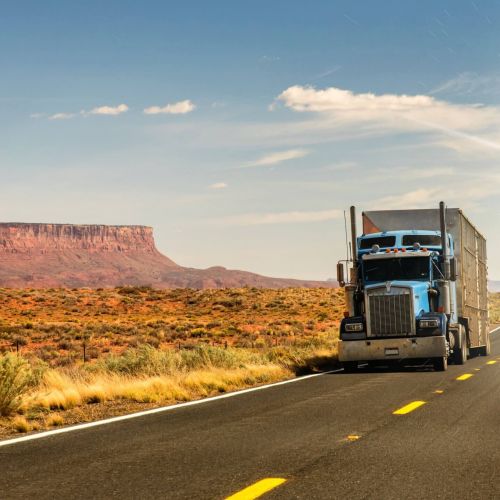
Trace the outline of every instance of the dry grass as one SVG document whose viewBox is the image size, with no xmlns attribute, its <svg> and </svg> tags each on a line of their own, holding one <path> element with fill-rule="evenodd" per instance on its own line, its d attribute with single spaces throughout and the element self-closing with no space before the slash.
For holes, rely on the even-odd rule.
<svg viewBox="0 0 500 500">
<path fill-rule="evenodd" d="M 25 417 L 21 416 L 17 416 L 13 419 L 12 424 L 12 428 L 16 431 L 20 433 L 24 433 L 28 432 L 32 429 L 31 428 L 28 422 Z"/>
<path fill-rule="evenodd" d="M 204 370 L 197 370 L 176 376 L 166 375 L 134 377 L 116 374 L 94 374 L 87 380 L 76 379 L 50 371 L 42 387 L 24 400 L 24 411 L 38 408 L 49 410 L 66 410 L 80 405 L 120 399 L 125 399 L 137 402 L 172 403 L 190 400 L 257 384 L 276 381 L 292 375 L 289 371 L 282 367 L 270 364 L 250 366 L 234 369 L 208 368 Z"/>
<path fill-rule="evenodd" d="M 64 420 L 62 416 L 58 414 L 52 414 L 47 417 L 47 418 L 45 422 L 46 426 L 49 427 L 53 427 L 60 426 L 64 424 Z"/>
<path fill-rule="evenodd" d="M 489 308 L 490 324 L 496 324 L 500 323 L 500 293 L 489 293 Z"/>
<path fill-rule="evenodd" d="M 121 359 L 114 359 L 108 364 L 97 365 L 91 369 L 47 370 L 38 388 L 23 399 L 22 410 L 26 412 L 36 410 L 68 410 L 78 406 L 118 400 L 127 400 L 136 402 L 165 404 L 191 400 L 255 385 L 282 380 L 308 368 L 313 370 L 326 360 L 331 361 L 335 351 L 326 349 L 294 351 L 281 348 L 273 350 L 261 355 L 244 350 L 208 348 L 202 348 L 194 352 L 179 353 L 170 351 L 162 352 L 149 347 L 139 352 L 129 353 Z M 189 357 L 183 360 L 182 355 L 188 353 Z"/>
</svg>

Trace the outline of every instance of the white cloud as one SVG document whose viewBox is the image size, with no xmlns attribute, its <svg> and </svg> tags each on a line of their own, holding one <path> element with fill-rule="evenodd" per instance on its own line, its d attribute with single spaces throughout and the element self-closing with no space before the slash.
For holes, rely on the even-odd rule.
<svg viewBox="0 0 500 500">
<path fill-rule="evenodd" d="M 103 106 L 94 108 L 87 113 L 82 111 L 82 114 L 99 115 L 103 115 L 114 116 L 119 115 L 128 111 L 129 107 L 125 104 L 121 104 L 115 107 L 109 106 Z"/>
<path fill-rule="evenodd" d="M 349 129 L 353 131 L 378 133 L 382 131 L 394 133 L 409 132 L 428 132 L 434 130 L 459 139 L 474 142 L 484 148 L 499 149 L 500 143 L 478 136 L 478 132 L 485 133 L 492 128 L 500 129 L 500 109 L 492 106 L 454 104 L 425 95 L 407 95 L 362 93 L 356 94 L 351 91 L 332 87 L 321 90 L 312 87 L 292 86 L 287 89 L 276 98 L 287 107 L 298 112 L 313 112 L 327 115 L 334 128 Z"/>
<path fill-rule="evenodd" d="M 382 174 L 386 176 L 397 176 L 406 180 L 423 179 L 428 179 L 438 177 L 448 177 L 450 180 L 456 172 L 456 169 L 452 167 L 418 166 L 411 166 L 413 167 L 393 168 L 379 168 L 376 173 L 378 175 Z"/>
<path fill-rule="evenodd" d="M 219 182 L 212 184 L 208 187 L 211 189 L 216 189 L 216 190 L 220 189 L 224 189 L 228 187 L 228 184 L 227 184 L 223 182 Z"/>
<path fill-rule="evenodd" d="M 386 210 L 399 209 L 427 208 L 432 206 L 436 206 L 440 198 L 442 191 L 438 188 L 421 188 L 401 194 L 383 197 L 378 199 L 372 203 L 373 207 Z"/>
<path fill-rule="evenodd" d="M 380 210 L 424 208 L 435 207 L 440 200 L 445 200 L 448 206 L 455 206 L 467 209 L 483 206 L 487 198 L 500 196 L 500 174 L 491 173 L 491 169 L 486 168 L 475 172 L 454 172 L 453 176 L 448 176 L 448 182 L 434 183 L 432 187 L 415 189 L 398 194 L 387 195 L 373 200 L 367 204 L 371 208 Z"/>
<path fill-rule="evenodd" d="M 464 72 L 451 79 L 441 84 L 429 92 L 432 94 L 450 94 L 463 96 L 464 95 L 489 95 L 487 96 L 498 95 L 500 91 L 500 75 L 496 74 L 481 75 L 473 72 Z"/>
<path fill-rule="evenodd" d="M 327 111 L 361 111 L 366 112 L 370 110 L 386 111 L 390 110 L 399 111 L 432 106 L 435 101 L 432 97 L 421 95 L 414 96 L 387 94 L 378 96 L 372 93 L 356 94 L 351 91 L 332 87 L 322 90 L 318 90 L 312 87 L 292 86 L 287 89 L 278 96 L 278 99 L 284 102 L 286 106 L 298 111 L 314 111 L 318 112 Z"/>
<path fill-rule="evenodd" d="M 185 100 L 163 106 L 165 107 L 154 106 L 144 109 L 144 114 L 152 115 L 161 114 L 184 114 L 192 112 L 196 107 L 194 103 L 190 100 Z"/>
<path fill-rule="evenodd" d="M 76 116 L 76 114 L 74 113 L 64 113 L 60 112 L 62 113 L 57 113 L 50 116 L 49 117 L 48 119 L 51 120 L 63 120 L 70 119 Z"/>
<path fill-rule="evenodd" d="M 254 225 L 283 224 L 293 223 L 316 222 L 326 221 L 341 218 L 343 214 L 342 210 L 332 209 L 333 210 L 315 211 L 302 211 L 280 212 L 259 214 L 253 213 L 225 217 L 216 221 L 216 222 L 229 225 L 247 226 Z"/>
<path fill-rule="evenodd" d="M 287 161 L 295 159 L 301 158 L 309 154 L 308 150 L 298 149 L 289 150 L 271 153 L 262 157 L 259 159 L 246 165 L 246 166 L 250 167 L 261 166 L 268 166 L 273 165 Z"/>
</svg>

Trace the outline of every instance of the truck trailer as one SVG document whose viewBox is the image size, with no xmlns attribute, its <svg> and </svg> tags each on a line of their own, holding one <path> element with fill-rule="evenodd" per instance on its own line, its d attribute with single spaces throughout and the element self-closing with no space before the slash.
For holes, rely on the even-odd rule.
<svg viewBox="0 0 500 500">
<path fill-rule="evenodd" d="M 487 356 L 490 352 L 489 330 L 488 326 L 486 240 L 459 208 L 447 208 L 442 201 L 437 209 L 367 211 L 362 213 L 363 235 L 357 236 L 355 207 L 351 207 L 351 235 L 352 257 L 337 264 L 337 278 L 341 286 L 345 287 L 346 309 L 340 328 L 339 359 L 346 372 L 356 371 L 360 363 L 377 364 L 408 363 L 431 363 L 436 371 L 446 371 L 449 360 L 457 364 L 464 364 L 471 355 Z"/>
</svg>

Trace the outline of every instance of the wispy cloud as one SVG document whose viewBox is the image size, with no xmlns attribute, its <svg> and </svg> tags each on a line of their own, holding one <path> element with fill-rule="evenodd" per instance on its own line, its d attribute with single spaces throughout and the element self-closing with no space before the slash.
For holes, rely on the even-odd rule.
<svg viewBox="0 0 500 500">
<path fill-rule="evenodd" d="M 163 114 L 186 114 L 191 112 L 196 109 L 195 104 L 190 100 L 185 100 L 174 103 L 170 103 L 162 107 L 158 106 L 152 106 L 144 109 L 144 114 L 150 115 Z"/>
<path fill-rule="evenodd" d="M 490 197 L 498 197 L 500 193 L 500 174 L 488 172 L 486 169 L 479 174 L 475 173 L 461 173 L 457 172 L 452 176 L 448 176 L 448 183 L 434 183 L 432 187 L 424 188 L 424 187 L 400 193 L 392 194 L 374 199 L 366 205 L 374 209 L 401 209 L 424 208 L 435 206 L 441 200 L 445 200 L 449 206 L 455 205 L 461 208 L 475 208 L 479 206 L 484 206 L 484 200 Z M 466 186 L 466 196 L 464 196 L 464 186 Z"/>
<path fill-rule="evenodd" d="M 84 112 L 81 114 L 98 115 L 103 115 L 114 116 L 119 115 L 128 111 L 129 107 L 125 104 L 121 104 L 115 107 L 111 106 L 107 106 L 107 105 L 94 108 L 88 112 Z"/>
<path fill-rule="evenodd" d="M 317 81 L 333 74 L 337 72 L 341 69 L 341 65 L 337 65 L 315 76 L 312 81 Z"/>
<path fill-rule="evenodd" d="M 377 175 L 382 174 L 387 176 L 390 175 L 401 177 L 407 180 L 414 179 L 429 179 L 437 177 L 447 177 L 451 178 L 455 173 L 456 169 L 452 167 L 433 167 L 435 166 L 427 167 L 416 166 L 414 167 L 390 168 L 381 168 L 377 170 Z"/>
<path fill-rule="evenodd" d="M 430 94 L 434 95 L 439 94 L 448 94 L 462 96 L 472 95 L 476 96 L 497 95 L 500 93 L 500 74 L 494 74 L 482 75 L 472 72 L 463 72 L 453 78 L 448 80 L 431 90 Z"/>
<path fill-rule="evenodd" d="M 65 120 L 70 119 L 75 117 L 77 115 L 74 113 L 66 113 L 60 112 L 62 113 L 56 113 L 48 117 L 49 120 Z"/>
<path fill-rule="evenodd" d="M 263 213 L 255 213 L 230 216 L 219 219 L 214 222 L 225 225 L 248 226 L 257 225 L 284 224 L 326 221 L 341 218 L 343 214 L 342 210 L 332 209 L 333 210 L 315 211 L 295 211 L 285 212 Z"/>
<path fill-rule="evenodd" d="M 244 166 L 251 167 L 269 166 L 296 159 L 304 157 L 310 153 L 306 150 L 302 149 L 290 149 L 292 150 L 281 151 L 268 154 L 263 156 L 257 160 L 249 163 Z"/>
<path fill-rule="evenodd" d="M 214 183 L 208 186 L 211 189 L 217 190 L 224 189 L 228 187 L 228 184 L 224 182 L 216 182 L 218 183 Z"/>
<path fill-rule="evenodd" d="M 433 130 L 461 139 L 474 142 L 486 148 L 495 149 L 500 148 L 500 144 L 480 136 L 477 132 L 485 132 L 491 128 L 500 129 L 500 112 L 499 108 L 477 104 L 464 105 L 454 104 L 425 95 L 409 95 L 358 93 L 333 87 L 319 90 L 313 87 L 291 86 L 276 98 L 294 111 L 320 113 L 329 117 L 335 128 L 351 129 L 366 132 L 371 129 L 373 133 L 429 132 Z"/>
</svg>

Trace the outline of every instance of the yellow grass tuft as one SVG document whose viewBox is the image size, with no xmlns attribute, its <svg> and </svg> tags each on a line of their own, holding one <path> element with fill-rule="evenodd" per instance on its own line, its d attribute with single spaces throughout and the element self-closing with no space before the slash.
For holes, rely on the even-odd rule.
<svg viewBox="0 0 500 500">
<path fill-rule="evenodd" d="M 30 431 L 30 426 L 28 422 L 25 417 L 21 416 L 17 416 L 13 419 L 12 423 L 12 427 L 18 432 L 21 433 L 25 433 Z"/>
<path fill-rule="evenodd" d="M 58 414 L 53 414 L 48 416 L 45 422 L 48 427 L 51 427 L 60 426 L 64 424 L 64 420 L 62 416 Z"/>
</svg>

